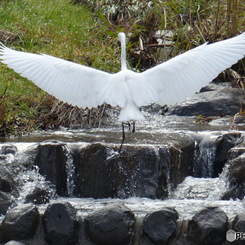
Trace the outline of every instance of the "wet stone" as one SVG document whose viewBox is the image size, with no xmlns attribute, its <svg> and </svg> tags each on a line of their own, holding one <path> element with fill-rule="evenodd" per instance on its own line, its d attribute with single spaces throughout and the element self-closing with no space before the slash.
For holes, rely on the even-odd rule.
<svg viewBox="0 0 245 245">
<path fill-rule="evenodd" d="M 242 232 L 241 234 L 244 234 L 245 230 L 245 214 L 243 213 L 239 213 L 241 214 L 237 214 L 234 219 L 232 223 L 232 227 L 231 228 L 233 232 Z M 234 245 L 244 245 L 245 241 L 244 243 L 244 235 L 243 235 L 243 239 L 238 239 L 232 242 L 231 244 Z M 231 237 L 233 240 L 235 236 L 233 235 L 236 233 L 233 233 Z"/>
<path fill-rule="evenodd" d="M 232 223 L 232 229 L 235 231 L 241 232 L 245 232 L 245 214 L 241 213 L 242 214 L 237 214 L 234 219 Z"/>
<path fill-rule="evenodd" d="M 196 213 L 188 223 L 187 239 L 195 244 L 212 245 L 218 245 L 222 244 L 225 240 L 228 222 L 228 219 L 226 213 L 218 207 L 207 207 Z"/>
<path fill-rule="evenodd" d="M 132 238 L 135 221 L 134 215 L 132 211 L 123 205 L 113 205 L 106 207 L 95 212 L 89 215 L 85 220 L 85 224 L 88 236 L 89 236 L 90 240 L 96 244 L 105 245 L 123 245 L 130 244 Z"/>
<path fill-rule="evenodd" d="M 45 182 L 45 184 L 41 186 L 36 186 L 32 192 L 27 195 L 25 199 L 26 204 L 27 203 L 41 204 L 50 203 L 48 202 L 56 196 L 56 193 L 53 186 L 48 182 Z"/>
<path fill-rule="evenodd" d="M 17 152 L 17 147 L 13 145 L 5 145 L 1 148 L 0 153 L 1 154 L 6 154 L 4 155 L 8 154 L 12 154 L 15 155 Z"/>
<path fill-rule="evenodd" d="M 5 192 L 11 192 L 11 191 L 14 187 L 14 178 L 13 174 L 9 171 L 5 165 L 0 164 L 0 191 Z"/>
<path fill-rule="evenodd" d="M 142 226 L 143 233 L 153 244 L 158 245 L 163 245 L 168 244 L 169 241 L 176 231 L 178 225 L 177 223 L 178 215 L 177 211 L 173 208 L 164 208 L 164 209 L 154 212 L 145 216 Z"/>
<path fill-rule="evenodd" d="M 245 188 L 244 190 L 245 184 L 245 164 L 244 166 L 245 158 L 245 153 L 243 153 L 243 154 L 234 159 L 233 159 L 228 162 L 229 166 L 228 172 L 227 175 L 229 186 L 229 190 L 224 194 L 222 198 L 223 200 L 236 199 L 236 198 L 243 199 L 245 195 Z"/>
<path fill-rule="evenodd" d="M 35 234 L 36 229 L 38 225 L 40 216 L 39 213 L 38 209 L 32 204 L 24 204 L 14 208 L 9 211 L 3 220 L 1 225 L 0 228 L 0 242 L 7 242 L 13 240 L 17 240 L 31 239 Z"/>
<path fill-rule="evenodd" d="M 107 146 L 98 143 L 89 145 L 86 147 L 72 152 L 74 168 L 74 196 L 82 197 L 105 198 L 111 197 L 114 198 L 127 198 L 132 196 L 163 199 L 168 195 L 170 183 L 174 188 L 185 179 L 186 176 L 192 175 L 194 149 L 195 145 L 193 140 L 186 137 L 180 143 L 175 143 L 174 147 L 168 146 L 152 147 L 151 145 L 141 146 L 124 146 L 123 151 L 119 154 Z"/>
<path fill-rule="evenodd" d="M 44 236 L 47 243 L 47 244 L 56 245 L 56 244 L 63 245 L 68 244 L 73 245 L 77 244 L 76 237 L 76 230 L 77 226 L 76 215 L 76 210 L 70 203 L 66 202 L 62 203 L 55 203 L 49 204 L 43 216 Z"/>
<path fill-rule="evenodd" d="M 9 193 L 5 193 L 0 191 L 0 215 L 2 215 L 6 214 L 6 213 L 8 210 L 10 206 L 14 204 L 14 201 Z"/>
<path fill-rule="evenodd" d="M 223 88 L 222 85 L 219 89 L 212 91 L 208 91 L 196 94 L 190 98 L 180 103 L 175 106 L 171 107 L 167 115 L 190 116 L 200 115 L 207 116 L 215 116 L 234 115 L 234 113 L 239 112 L 241 100 L 245 93 L 242 89 L 236 88 L 227 87 Z"/>
<path fill-rule="evenodd" d="M 45 176 L 46 180 L 51 182 L 51 183 L 55 185 L 58 194 L 62 196 L 67 196 L 67 174 L 66 170 L 67 152 L 66 144 L 55 140 L 51 141 L 45 141 L 39 144 L 38 149 L 37 147 L 37 152 L 35 164 L 39 167 L 39 171 L 41 175 Z"/>
<path fill-rule="evenodd" d="M 239 144 L 243 141 L 243 137 L 241 137 L 241 133 L 240 133 L 234 132 L 236 133 L 228 133 L 223 135 L 216 140 L 216 152 L 215 159 L 213 164 L 214 172 L 214 177 L 216 177 L 221 173 L 224 166 L 227 161 L 228 153 L 229 150 L 235 146 Z"/>
<path fill-rule="evenodd" d="M 7 245 L 26 245 L 26 244 L 21 242 L 12 240 L 13 241 L 10 241 L 4 244 Z"/>
</svg>

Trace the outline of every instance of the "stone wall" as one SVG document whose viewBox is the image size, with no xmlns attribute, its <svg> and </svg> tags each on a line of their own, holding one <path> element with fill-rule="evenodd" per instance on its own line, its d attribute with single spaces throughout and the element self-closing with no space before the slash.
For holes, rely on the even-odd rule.
<svg viewBox="0 0 245 245">
<path fill-rule="evenodd" d="M 138 217 L 128 208 L 122 204 L 106 206 L 83 217 L 78 214 L 76 209 L 68 202 L 57 202 L 48 205 L 43 214 L 40 213 L 37 207 L 33 204 L 25 204 L 14 208 L 9 211 L 2 222 L 0 229 L 0 240 L 1 244 L 16 245 L 26 244 L 27 245 L 44 245 L 49 244 L 56 245 L 60 244 L 79 245 L 162 245 L 166 244 L 171 245 L 213 245 L 211 244 L 224 245 L 229 243 L 226 240 L 226 232 L 231 229 L 235 231 L 245 231 L 245 214 L 238 214 L 233 220 L 229 221 L 225 212 L 218 207 L 207 207 L 199 211 L 189 220 L 180 220 L 177 211 L 173 208 L 165 208 L 145 215 L 145 217 Z M 233 243 L 236 244 L 244 244 L 242 243 Z"/>
</svg>

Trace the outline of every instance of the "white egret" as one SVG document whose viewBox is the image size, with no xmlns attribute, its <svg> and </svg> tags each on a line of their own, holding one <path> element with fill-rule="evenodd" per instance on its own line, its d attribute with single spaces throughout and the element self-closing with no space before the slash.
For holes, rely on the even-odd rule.
<svg viewBox="0 0 245 245">
<path fill-rule="evenodd" d="M 36 54 L 18 51 L 9 48 L 1 44 L 0 47 L 0 56 L 1 62 L 35 83 L 39 87 L 60 100 L 79 107 L 86 108 L 96 107 L 104 103 L 107 103 L 113 106 L 119 106 L 121 109 L 118 121 L 125 122 L 145 119 L 139 108 L 156 102 L 162 105 L 168 104 L 173 104 L 181 101 L 187 97 L 192 95 L 214 79 L 220 72 L 234 64 L 245 56 L 245 31 L 244 33 L 229 39 L 210 44 L 204 43 L 204 44 L 186 52 L 141 73 L 134 72 L 127 69 L 126 60 L 126 38 L 124 33 L 119 33 L 119 39 L 121 42 L 121 69 L 118 73 L 112 74 L 89 67 L 44 54 Z M 122 146 L 125 137 L 123 132 Z"/>
</svg>

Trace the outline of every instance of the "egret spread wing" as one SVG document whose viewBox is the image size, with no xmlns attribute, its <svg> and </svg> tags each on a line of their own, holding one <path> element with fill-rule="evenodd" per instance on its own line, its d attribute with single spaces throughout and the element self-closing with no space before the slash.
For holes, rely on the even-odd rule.
<svg viewBox="0 0 245 245">
<path fill-rule="evenodd" d="M 226 40 L 210 44 L 206 43 L 200 46 L 175 57 L 142 73 L 149 83 L 152 83 L 153 86 L 157 91 L 159 95 L 159 103 L 163 105 L 166 104 L 172 104 L 179 102 L 187 97 L 192 95 L 214 79 L 218 74 L 238 61 L 238 60 L 243 58 L 245 53 L 245 33 Z"/>
<path fill-rule="evenodd" d="M 108 100 L 103 92 L 110 83 L 111 74 L 92 68 L 77 64 L 72 62 L 46 55 L 42 55 L 23 52 L 10 49 L 1 44 L 0 47 L 0 56 L 1 62 L 6 64 L 15 71 L 19 73 L 23 76 L 34 82 L 37 86 L 61 100 L 70 104 L 81 107 L 86 108 L 96 107 L 102 104 Z M 115 101 L 114 104 L 118 104 Z"/>
</svg>

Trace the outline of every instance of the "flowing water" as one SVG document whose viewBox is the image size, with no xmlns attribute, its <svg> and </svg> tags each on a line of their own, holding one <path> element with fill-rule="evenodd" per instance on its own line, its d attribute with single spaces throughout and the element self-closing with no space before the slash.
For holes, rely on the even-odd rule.
<svg viewBox="0 0 245 245">
<path fill-rule="evenodd" d="M 29 152 L 36 147 L 38 142 L 50 139 L 56 139 L 67 143 L 67 163 L 66 167 L 67 175 L 67 187 L 69 197 L 55 198 L 50 202 L 61 201 L 68 201 L 75 206 L 81 215 L 85 215 L 107 205 L 117 203 L 122 203 L 135 212 L 139 216 L 143 216 L 147 213 L 166 207 L 173 207 L 178 211 L 180 218 L 187 219 L 191 218 L 194 214 L 202 208 L 208 206 L 218 206 L 222 208 L 230 218 L 239 213 L 245 211 L 245 204 L 244 200 L 237 200 L 221 201 L 219 199 L 225 191 L 227 187 L 224 171 L 218 178 L 203 178 L 187 177 L 174 191 L 170 188 L 171 192 L 168 198 L 164 200 L 156 200 L 145 198 L 133 197 L 126 199 L 118 199 L 108 198 L 104 199 L 82 198 L 77 198 L 73 197 L 74 178 L 74 167 L 69 147 L 75 144 L 84 147 L 92 142 L 100 142 L 108 144 L 120 144 L 121 136 L 121 130 L 119 122 L 107 128 L 80 130 L 72 130 L 62 129 L 58 131 L 53 131 L 37 132 L 27 135 L 11 138 L 0 144 L 0 150 L 4 145 L 12 143 L 16 148 L 18 153 L 15 156 L 11 154 L 7 154 L 5 161 L 9 164 L 16 159 L 21 162 L 28 162 L 30 157 Z M 162 117 L 156 116 L 154 119 L 138 124 L 136 133 L 126 132 L 126 144 L 134 145 L 145 144 L 156 146 L 164 142 L 173 142 L 180 140 L 184 137 L 194 138 L 198 143 L 200 153 L 197 158 L 199 168 L 201 164 L 205 176 L 212 176 L 212 166 L 215 155 L 215 140 L 225 132 L 229 132 L 229 118 L 225 122 L 215 121 L 208 125 L 195 123 L 195 119 L 190 117 L 186 118 L 176 117 L 165 117 L 163 122 Z M 26 171 L 20 172 L 15 179 L 22 183 L 20 194 L 16 201 L 17 205 L 23 203 L 26 197 L 36 185 L 41 185 L 45 184 L 45 178 L 38 173 L 38 169 Z M 47 205 L 47 204 L 38 206 L 42 213 Z M 117 153 L 111 152 L 112 155 Z"/>
</svg>

